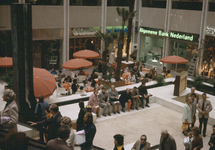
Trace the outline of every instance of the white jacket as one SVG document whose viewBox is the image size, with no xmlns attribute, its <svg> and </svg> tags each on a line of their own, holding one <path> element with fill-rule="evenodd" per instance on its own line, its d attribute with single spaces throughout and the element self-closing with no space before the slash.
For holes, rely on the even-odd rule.
<svg viewBox="0 0 215 150">
<path fill-rule="evenodd" d="M 187 102 L 184 107 L 184 111 L 183 115 L 182 122 L 185 122 L 185 119 L 187 119 L 187 123 L 192 123 L 192 106 L 190 106 L 192 105 L 188 106 Z M 191 108 L 190 109 L 190 107 L 191 107 Z"/>
</svg>

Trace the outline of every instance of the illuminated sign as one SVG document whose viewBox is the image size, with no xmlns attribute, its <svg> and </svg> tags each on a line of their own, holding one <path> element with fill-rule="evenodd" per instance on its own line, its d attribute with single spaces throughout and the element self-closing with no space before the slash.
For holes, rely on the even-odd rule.
<svg viewBox="0 0 215 150">
<path fill-rule="evenodd" d="M 157 31 L 145 29 L 144 28 L 140 28 L 140 33 L 153 35 L 165 37 L 169 37 L 171 38 L 183 40 L 192 41 L 194 40 L 194 35 L 189 36 L 185 34 L 170 32 L 164 32 L 160 30 Z"/>
</svg>

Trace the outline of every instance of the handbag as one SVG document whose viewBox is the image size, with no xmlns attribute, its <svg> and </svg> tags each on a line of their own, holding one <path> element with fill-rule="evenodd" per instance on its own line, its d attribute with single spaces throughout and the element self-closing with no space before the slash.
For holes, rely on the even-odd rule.
<svg viewBox="0 0 215 150">
<path fill-rule="evenodd" d="M 188 130 L 188 125 L 187 124 L 183 124 L 182 127 L 183 130 Z"/>
</svg>

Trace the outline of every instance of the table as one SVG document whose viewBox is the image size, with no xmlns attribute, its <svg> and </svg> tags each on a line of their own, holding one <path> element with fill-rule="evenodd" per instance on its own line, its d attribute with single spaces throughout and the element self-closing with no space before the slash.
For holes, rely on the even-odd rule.
<svg viewBox="0 0 215 150">
<path fill-rule="evenodd" d="M 132 83 L 128 81 L 125 81 L 125 85 L 131 85 Z"/>
<path fill-rule="evenodd" d="M 142 71 L 145 71 L 150 72 L 150 69 L 146 68 L 142 68 Z"/>
<path fill-rule="evenodd" d="M 89 75 L 89 73 L 85 71 L 84 72 L 86 77 L 90 76 Z"/>
<path fill-rule="evenodd" d="M 132 61 L 127 61 L 129 62 L 123 61 L 121 63 L 121 69 L 123 70 L 130 65 L 133 65 L 135 63 Z"/>
<path fill-rule="evenodd" d="M 85 87 L 83 90 L 87 91 L 85 92 L 90 92 L 94 91 L 94 88 L 92 87 Z"/>
<path fill-rule="evenodd" d="M 70 87 L 73 85 L 69 83 L 63 83 L 63 88 L 64 88 L 69 92 L 70 91 Z"/>
<path fill-rule="evenodd" d="M 122 76 L 122 78 L 126 79 L 127 81 L 128 79 L 128 78 L 130 74 L 131 73 L 123 73 Z"/>
</svg>

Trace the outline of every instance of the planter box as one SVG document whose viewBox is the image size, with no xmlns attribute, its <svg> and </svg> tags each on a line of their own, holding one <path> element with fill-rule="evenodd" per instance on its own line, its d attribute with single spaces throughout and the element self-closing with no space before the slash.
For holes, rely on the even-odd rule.
<svg viewBox="0 0 215 150">
<path fill-rule="evenodd" d="M 123 80 L 116 82 L 110 82 L 112 83 L 102 80 L 103 79 L 99 79 L 99 80 L 101 84 L 105 84 L 109 87 L 111 88 L 112 84 L 113 85 L 116 87 L 125 86 L 125 81 Z"/>
</svg>

